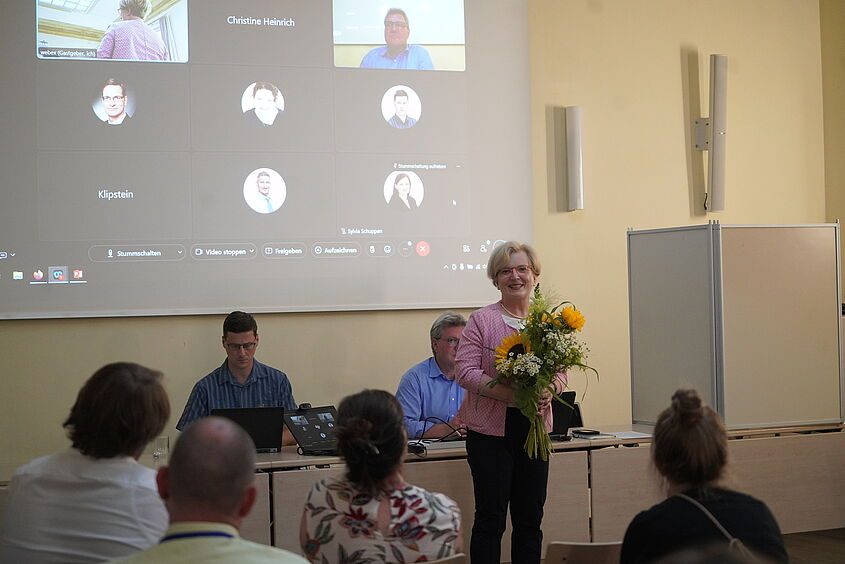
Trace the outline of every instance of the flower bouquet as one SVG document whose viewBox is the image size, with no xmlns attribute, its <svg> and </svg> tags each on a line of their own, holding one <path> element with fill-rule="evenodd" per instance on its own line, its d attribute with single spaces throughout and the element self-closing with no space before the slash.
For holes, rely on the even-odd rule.
<svg viewBox="0 0 845 564">
<path fill-rule="evenodd" d="M 574 333 L 582 329 L 585 319 L 571 302 L 563 302 L 551 308 L 538 283 L 534 289 L 533 298 L 529 306 L 528 316 L 524 319 L 521 330 L 504 338 L 502 343 L 495 349 L 497 376 L 488 384 L 491 388 L 506 378 L 514 389 L 513 398 L 515 405 L 530 422 L 530 429 L 524 446 L 529 458 L 547 460 L 551 450 L 551 441 L 538 407 L 541 397 L 548 391 L 555 401 L 565 403 L 555 391 L 554 380 L 557 374 L 573 367 L 592 370 L 598 375 L 597 371 L 584 363 L 588 348 L 578 341 Z"/>
</svg>

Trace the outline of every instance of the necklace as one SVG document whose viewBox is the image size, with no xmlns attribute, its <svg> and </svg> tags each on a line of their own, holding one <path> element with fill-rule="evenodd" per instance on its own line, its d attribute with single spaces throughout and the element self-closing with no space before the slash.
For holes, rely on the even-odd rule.
<svg viewBox="0 0 845 564">
<path fill-rule="evenodd" d="M 516 319 L 523 319 L 528 316 L 520 316 L 516 315 L 506 308 L 503 302 L 499 301 L 501 307 L 507 314 Z"/>
</svg>

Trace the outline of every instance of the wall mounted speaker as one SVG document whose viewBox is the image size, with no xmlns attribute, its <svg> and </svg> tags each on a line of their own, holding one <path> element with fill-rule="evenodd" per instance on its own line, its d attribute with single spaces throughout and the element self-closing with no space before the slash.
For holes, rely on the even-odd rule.
<svg viewBox="0 0 845 564">
<path fill-rule="evenodd" d="M 708 151 L 707 195 L 704 206 L 706 210 L 713 212 L 725 211 L 725 179 L 726 145 L 727 56 L 719 54 L 710 54 L 710 65 L 709 117 L 697 119 L 695 123 L 695 146 L 697 150 Z"/>
<path fill-rule="evenodd" d="M 563 211 L 562 204 L 565 200 L 565 211 L 583 210 L 584 206 L 583 162 L 582 153 L 582 108 L 578 106 L 554 107 L 556 171 L 556 179 L 558 199 L 558 210 Z"/>
</svg>

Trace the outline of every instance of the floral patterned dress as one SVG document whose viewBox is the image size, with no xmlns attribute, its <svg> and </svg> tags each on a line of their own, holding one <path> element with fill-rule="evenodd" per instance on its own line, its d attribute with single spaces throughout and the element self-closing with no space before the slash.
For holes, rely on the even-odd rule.
<svg viewBox="0 0 845 564">
<path fill-rule="evenodd" d="M 308 539 L 303 548 L 306 556 L 311 562 L 352 564 L 425 562 L 457 554 L 455 544 L 460 534 L 460 510 L 455 502 L 442 494 L 432 493 L 412 485 L 382 493 L 375 497 L 358 492 L 349 481 L 342 479 L 324 479 L 315 484 L 307 496 L 304 512 L 305 523 Z M 387 495 L 390 511 L 390 521 L 385 535 L 377 526 L 379 505 Z"/>
</svg>

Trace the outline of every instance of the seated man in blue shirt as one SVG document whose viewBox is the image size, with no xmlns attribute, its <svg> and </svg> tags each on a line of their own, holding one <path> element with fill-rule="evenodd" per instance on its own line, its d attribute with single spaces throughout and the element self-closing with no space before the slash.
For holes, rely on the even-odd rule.
<svg viewBox="0 0 845 564">
<path fill-rule="evenodd" d="M 409 438 L 433 438 L 444 437 L 454 433 L 453 428 L 458 428 L 463 435 L 463 426 L 455 419 L 464 396 L 464 389 L 455 382 L 455 358 L 457 346 L 466 323 L 465 318 L 456 312 L 446 311 L 437 318 L 430 329 L 431 345 L 433 356 L 410 368 L 402 377 L 396 395 L 404 411 L 404 421 Z M 426 421 L 429 417 L 436 417 L 443 421 L 432 420 Z"/>
<path fill-rule="evenodd" d="M 374 48 L 365 55 L 360 64 L 360 68 L 394 69 L 433 70 L 433 63 L 427 50 L 419 45 L 408 45 L 407 41 L 410 33 L 409 23 L 407 15 L 403 10 L 396 8 L 391 8 L 385 17 L 384 24 L 384 36 L 386 45 Z"/>
<path fill-rule="evenodd" d="M 182 430 L 194 420 L 211 415 L 212 409 L 252 407 L 283 407 L 288 410 L 296 409 L 290 383 L 285 373 L 256 361 L 254 357 L 259 341 L 256 321 L 252 315 L 238 310 L 228 315 L 223 324 L 222 345 L 228 356 L 222 365 L 196 383 L 190 395 L 176 428 Z M 283 432 L 283 444 L 296 444 L 286 427 Z"/>
</svg>

